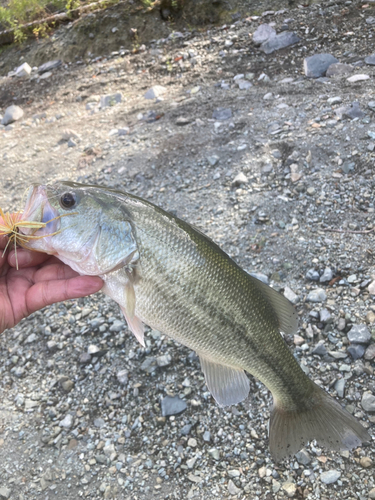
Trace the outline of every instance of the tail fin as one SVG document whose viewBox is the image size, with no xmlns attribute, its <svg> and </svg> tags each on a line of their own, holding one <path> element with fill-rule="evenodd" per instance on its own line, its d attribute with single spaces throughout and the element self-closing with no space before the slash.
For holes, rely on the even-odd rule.
<svg viewBox="0 0 375 500">
<path fill-rule="evenodd" d="M 337 402 L 316 385 L 310 403 L 300 410 L 287 411 L 274 405 L 271 412 L 269 437 L 271 454 L 276 461 L 280 460 L 299 451 L 308 441 L 315 439 L 320 445 L 332 450 L 345 450 L 354 448 L 372 439 L 365 428 Z"/>
</svg>

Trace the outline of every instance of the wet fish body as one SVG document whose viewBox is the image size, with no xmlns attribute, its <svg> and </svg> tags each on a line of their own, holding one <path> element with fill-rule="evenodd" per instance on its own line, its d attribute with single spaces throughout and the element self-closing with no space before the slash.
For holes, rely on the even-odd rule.
<svg viewBox="0 0 375 500">
<path fill-rule="evenodd" d="M 297 315 L 293 306 L 280 294 L 244 271 L 212 241 L 198 230 L 149 202 L 129 194 L 94 186 L 88 186 L 72 183 L 61 183 L 51 186 L 33 186 L 30 190 L 23 217 L 29 220 L 44 222 L 56 218 L 35 234 L 54 235 L 28 242 L 30 247 L 54 254 L 82 274 L 100 275 L 106 283 L 102 291 L 119 303 L 129 326 L 139 341 L 144 345 L 143 323 L 157 329 L 192 349 L 198 354 L 209 391 L 220 405 L 236 404 L 248 396 L 250 385 L 245 370 L 261 380 L 272 393 L 274 401 L 270 422 L 270 447 L 273 457 L 278 460 L 297 451 L 309 440 L 317 439 L 318 443 L 332 449 L 349 449 L 369 440 L 370 436 L 360 423 L 306 376 L 285 344 L 280 332 L 291 333 L 297 331 Z"/>
</svg>

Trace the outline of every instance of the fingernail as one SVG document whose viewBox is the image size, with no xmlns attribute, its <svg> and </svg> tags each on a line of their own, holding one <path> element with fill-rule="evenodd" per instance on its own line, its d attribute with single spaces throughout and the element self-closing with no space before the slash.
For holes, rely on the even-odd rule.
<svg viewBox="0 0 375 500">
<path fill-rule="evenodd" d="M 24 251 L 17 252 L 17 261 L 16 258 L 15 253 L 13 250 L 9 257 L 9 261 L 11 266 L 16 267 L 18 261 L 18 266 L 26 266 L 30 264 L 32 260 L 32 255 L 28 252 L 22 252 Z"/>
</svg>

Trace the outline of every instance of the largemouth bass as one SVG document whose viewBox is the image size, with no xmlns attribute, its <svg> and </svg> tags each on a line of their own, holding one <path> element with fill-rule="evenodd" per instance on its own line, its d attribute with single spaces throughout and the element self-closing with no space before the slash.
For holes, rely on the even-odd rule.
<svg viewBox="0 0 375 500">
<path fill-rule="evenodd" d="M 333 450 L 352 449 L 371 439 L 364 427 L 337 402 L 309 379 L 302 370 L 286 345 L 280 333 L 293 334 L 297 329 L 297 312 L 285 297 L 244 271 L 210 239 L 192 226 L 149 202 L 133 195 L 110 189 L 67 182 L 30 187 L 23 216 L 24 220 L 49 223 L 40 230 L 21 228 L 23 234 L 44 237 L 27 242 L 29 248 L 55 255 L 82 275 L 100 275 L 105 283 L 103 291 L 120 305 L 129 327 L 140 343 L 144 345 L 144 323 L 160 331 L 192 349 L 198 354 L 208 389 L 219 405 L 233 405 L 243 400 L 249 395 L 250 383 L 245 371 L 257 377 L 273 394 L 269 431 L 270 452 L 276 461 L 298 451 L 306 442 L 316 439 L 319 444 Z"/>
</svg>

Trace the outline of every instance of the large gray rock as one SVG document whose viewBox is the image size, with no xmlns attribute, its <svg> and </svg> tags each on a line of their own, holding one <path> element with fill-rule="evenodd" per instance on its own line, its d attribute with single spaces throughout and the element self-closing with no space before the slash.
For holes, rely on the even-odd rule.
<svg viewBox="0 0 375 500">
<path fill-rule="evenodd" d="M 347 335 L 349 340 L 351 343 L 368 344 L 371 342 L 372 337 L 370 332 L 365 324 L 361 324 L 359 325 L 354 325 L 348 333 Z"/>
<path fill-rule="evenodd" d="M 186 410 L 187 406 L 186 402 L 177 396 L 173 397 L 167 396 L 161 402 L 162 415 L 165 416 L 175 415 L 180 413 Z"/>
<path fill-rule="evenodd" d="M 352 73 L 354 69 L 352 65 L 341 63 L 334 63 L 329 66 L 326 72 L 326 76 L 331 78 L 334 77 L 343 76 Z"/>
<path fill-rule="evenodd" d="M 3 118 L 1 122 L 3 125 L 7 125 L 12 123 L 18 120 L 23 117 L 24 113 L 22 109 L 18 106 L 16 105 L 10 105 L 6 110 Z"/>
<path fill-rule="evenodd" d="M 253 36 L 253 42 L 258 45 L 259 45 L 265 42 L 271 37 L 276 36 L 276 32 L 270 25 L 266 24 L 261 24 L 254 33 Z"/>
<path fill-rule="evenodd" d="M 336 482 L 340 477 L 341 476 L 341 472 L 337 470 L 329 470 L 331 471 L 326 471 L 321 474 L 320 477 L 321 481 L 325 484 L 332 484 Z"/>
<path fill-rule="evenodd" d="M 323 302 L 326 300 L 327 296 L 324 290 L 320 288 L 318 288 L 314 290 L 310 291 L 306 299 L 309 302 Z"/>
<path fill-rule="evenodd" d="M 304 63 L 304 71 L 306 76 L 310 78 L 319 78 L 325 76 L 328 69 L 331 64 L 338 63 L 338 61 L 333 55 L 324 53 L 322 54 L 316 54 L 312 56 L 305 58 Z"/>
<path fill-rule="evenodd" d="M 38 73 L 41 74 L 47 72 L 49 72 L 58 67 L 61 66 L 62 62 L 61 60 L 52 60 L 54 61 L 49 61 L 41 65 L 38 69 Z"/>
<path fill-rule="evenodd" d="M 296 43 L 302 40 L 293 32 L 285 31 L 277 35 L 271 37 L 261 45 L 260 49 L 266 54 L 270 54 L 277 50 L 287 47 Z"/>
</svg>

